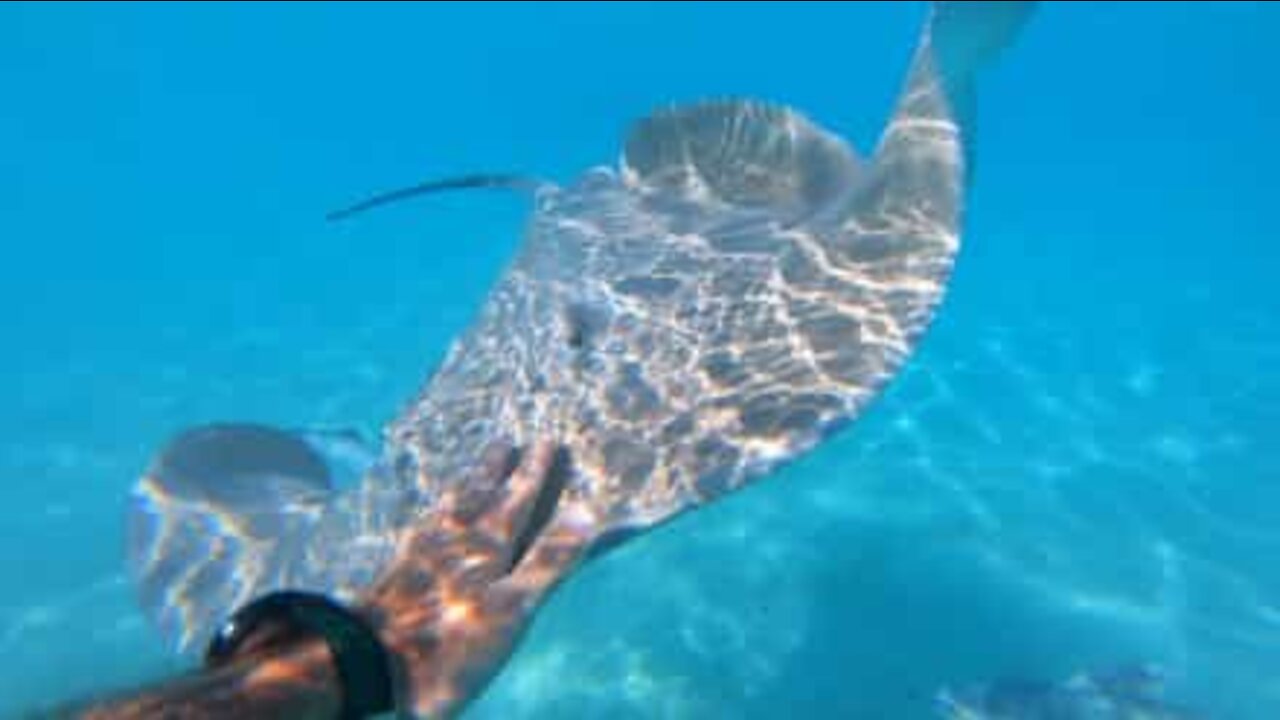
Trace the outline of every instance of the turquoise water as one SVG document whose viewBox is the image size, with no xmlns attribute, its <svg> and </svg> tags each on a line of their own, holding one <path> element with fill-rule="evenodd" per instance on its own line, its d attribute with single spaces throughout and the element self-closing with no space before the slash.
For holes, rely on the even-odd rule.
<svg viewBox="0 0 1280 720">
<path fill-rule="evenodd" d="M 1006 675 L 1051 676 L 1141 659 L 1169 667 L 1174 696 L 1215 718 L 1270 719 L 1280 714 L 1280 490 L 1268 435 L 1280 422 L 1280 308 L 1273 214 L 1280 160 L 1280 88 L 1271 77 L 1280 11 L 1264 3 L 1049 3 L 982 88 L 977 166 L 964 247 L 948 299 L 919 354 L 874 409 L 846 433 L 767 481 L 633 543 L 574 577 L 550 602 L 521 650 L 470 714 L 478 718 L 930 717 L 936 688 Z M 586 166 L 614 160 L 626 124 L 662 103 L 737 94 L 789 103 L 869 149 L 896 92 L 923 13 L 923 4 L 597 4 L 593 5 L 5 5 L 0 8 L 0 308 L 0 397 L 0 716 L 64 695 L 103 689 L 178 667 L 134 608 L 122 564 L 123 497 L 156 444 L 182 426 L 224 418 L 375 429 L 416 389 L 518 246 L 523 201 L 485 192 L 441 197 L 334 226 L 323 213 L 369 192 L 435 175 L 511 169 L 568 181 Z"/>
</svg>

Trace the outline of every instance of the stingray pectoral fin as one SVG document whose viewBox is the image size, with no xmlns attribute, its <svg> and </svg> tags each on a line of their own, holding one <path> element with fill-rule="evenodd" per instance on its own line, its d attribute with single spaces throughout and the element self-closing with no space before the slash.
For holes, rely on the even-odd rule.
<svg viewBox="0 0 1280 720">
<path fill-rule="evenodd" d="M 127 562 L 143 611 L 181 651 L 207 639 L 224 615 L 254 596 L 287 581 L 314 524 L 332 497 L 334 472 L 315 436 L 253 424 L 219 424 L 198 427 L 179 434 L 158 452 L 131 493 L 127 522 L 128 535 Z"/>
<path fill-rule="evenodd" d="M 940 65 L 947 74 L 958 78 L 975 73 L 994 60 L 1015 41 L 1033 15 L 1039 3 L 1014 0 L 939 1 L 934 3 L 927 29 Z"/>
<path fill-rule="evenodd" d="M 859 162 L 853 150 L 835 136 L 822 132 L 787 107 L 745 100 L 722 100 L 668 108 L 639 121 L 627 136 L 622 167 L 632 184 L 648 192 L 680 196 L 703 205 L 719 204 L 743 210 L 760 209 L 779 215 L 802 214 L 835 202 L 859 177 Z"/>
<path fill-rule="evenodd" d="M 973 174 L 976 134 L 976 88 L 979 75 L 1015 42 L 1039 6 L 1038 2 L 1012 1 L 933 2 L 892 119 L 881 136 L 872 181 L 892 188 L 885 200 L 899 203 L 899 210 L 908 202 L 920 203 L 922 194 L 936 193 L 936 185 L 957 166 L 964 182 Z M 914 166 L 914 171 L 903 171 L 906 166 Z"/>
</svg>

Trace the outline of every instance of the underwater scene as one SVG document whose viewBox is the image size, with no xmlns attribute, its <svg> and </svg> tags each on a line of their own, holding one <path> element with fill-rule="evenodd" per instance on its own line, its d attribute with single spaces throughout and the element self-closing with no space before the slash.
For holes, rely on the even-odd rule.
<svg viewBox="0 0 1280 720">
<path fill-rule="evenodd" d="M 23 3 L 0 4 L 0 479 L 0 717 L 232 717 L 709 718 L 1273 720 L 1280 716 L 1280 483 L 1272 436 L 1280 425 L 1280 256 L 1277 240 L 1280 6 L 1264 2 L 961 2 Z M 315 592 L 327 630 L 289 601 L 228 619 L 252 600 L 285 589 Z M 337 627 L 375 640 L 343 645 Z"/>
</svg>

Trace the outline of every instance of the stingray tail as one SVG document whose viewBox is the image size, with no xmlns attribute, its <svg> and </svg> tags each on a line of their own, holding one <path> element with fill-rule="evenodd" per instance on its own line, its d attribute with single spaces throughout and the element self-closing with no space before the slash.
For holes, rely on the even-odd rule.
<svg viewBox="0 0 1280 720">
<path fill-rule="evenodd" d="M 534 192 L 544 185 L 543 181 L 528 176 L 508 174 L 475 174 L 432 180 L 408 187 L 379 194 L 342 209 L 329 213 L 325 218 L 330 221 L 338 221 L 380 206 L 386 205 L 423 195 L 452 190 L 487 188 L 492 188 Z"/>
</svg>

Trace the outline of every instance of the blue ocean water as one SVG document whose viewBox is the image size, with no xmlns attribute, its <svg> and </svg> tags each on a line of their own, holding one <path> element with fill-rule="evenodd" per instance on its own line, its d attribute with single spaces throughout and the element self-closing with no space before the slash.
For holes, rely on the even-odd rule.
<svg viewBox="0 0 1280 720">
<path fill-rule="evenodd" d="M 1267 3 L 1048 3 L 981 88 L 976 172 L 961 259 L 946 304 L 916 357 L 879 403 L 846 433 L 764 482 L 634 542 L 575 576 L 554 596 L 516 656 L 470 714 L 477 718 L 932 717 L 935 689 L 1008 675 L 1048 677 L 1138 660 L 1167 666 L 1174 697 L 1214 718 L 1249 720 L 1280 717 L 1280 486 L 1268 436 L 1280 423 L 1280 323 L 1274 202 L 1280 183 L 1280 87 L 1271 80 L 1280 10 Z M 397 410 L 467 321 L 518 244 L 524 201 L 487 192 L 444 196 L 330 226 L 323 213 L 369 192 L 455 172 L 515 170 L 568 181 L 587 166 L 614 161 L 627 124 L 663 103 L 741 94 L 790 104 L 869 151 L 897 91 L 923 15 L 923 3 L 81 4 L 0 5 L 0 338 L 0 715 L 179 668 L 135 609 L 122 564 L 123 497 L 154 448 L 178 428 L 220 418 L 373 430 Z"/>
</svg>

